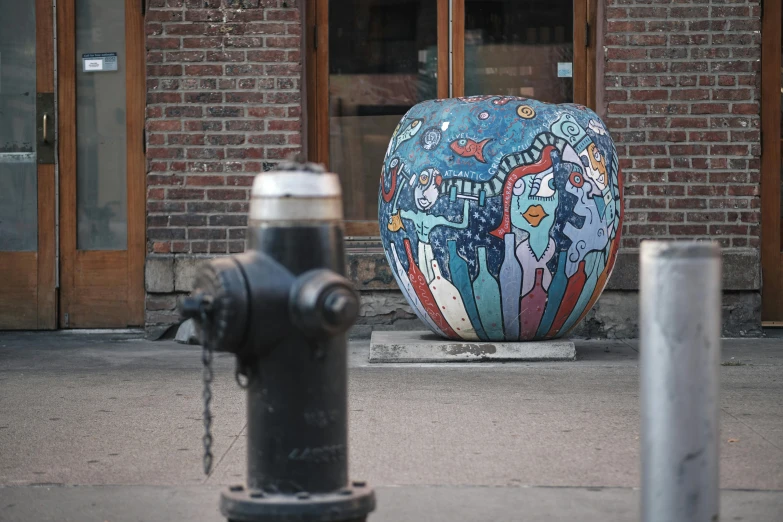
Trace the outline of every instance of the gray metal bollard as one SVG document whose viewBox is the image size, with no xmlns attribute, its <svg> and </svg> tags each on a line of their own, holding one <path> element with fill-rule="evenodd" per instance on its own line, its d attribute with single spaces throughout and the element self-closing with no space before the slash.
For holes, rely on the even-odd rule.
<svg viewBox="0 0 783 522">
<path fill-rule="evenodd" d="M 640 358 L 642 522 L 712 522 L 719 520 L 719 371 L 721 340 L 721 249 L 716 243 L 645 241 L 641 245 L 640 264 Z"/>
<path fill-rule="evenodd" d="M 182 316 L 195 318 L 203 335 L 205 372 L 205 473 L 209 473 L 212 461 L 210 428 L 213 420 L 209 410 L 212 350 L 233 353 L 237 359 L 237 380 L 247 391 L 247 484 L 228 487 L 221 495 L 220 511 L 229 521 L 362 522 L 375 506 L 374 491 L 364 482 L 350 482 L 348 477 L 347 436 L 347 350 L 345 333 L 359 315 L 359 297 L 345 276 L 340 179 L 316 165 L 285 164 L 276 171 L 257 176 L 253 185 L 248 228 L 248 250 L 243 254 L 215 259 L 198 270 L 192 295 L 180 303 Z"/>
</svg>

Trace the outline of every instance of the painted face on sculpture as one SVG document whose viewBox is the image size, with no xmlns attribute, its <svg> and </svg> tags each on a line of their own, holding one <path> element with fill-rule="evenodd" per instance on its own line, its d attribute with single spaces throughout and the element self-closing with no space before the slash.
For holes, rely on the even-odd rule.
<svg viewBox="0 0 783 522">
<path fill-rule="evenodd" d="M 551 167 L 539 173 L 526 175 L 518 179 L 514 184 L 511 202 L 511 222 L 515 227 L 526 231 L 531 234 L 548 234 L 555 220 L 555 213 L 559 200 L 559 196 L 554 181 L 554 169 Z"/>
<path fill-rule="evenodd" d="M 591 180 L 586 178 L 581 172 L 574 171 L 570 175 L 565 187 L 567 192 L 576 196 L 579 203 L 579 207 L 581 208 L 591 203 L 591 196 L 595 193 L 595 188 Z M 594 202 L 592 205 L 595 206 Z"/>
<path fill-rule="evenodd" d="M 602 192 L 606 188 L 606 176 L 607 172 L 604 158 L 594 143 L 590 143 L 583 154 L 587 159 L 587 168 L 588 174 Z"/>
<path fill-rule="evenodd" d="M 439 195 L 438 188 L 442 179 L 438 170 L 433 168 L 429 168 L 424 170 L 420 173 L 418 178 L 415 182 L 414 197 L 417 208 L 425 211 L 431 208 L 435 203 Z"/>
</svg>

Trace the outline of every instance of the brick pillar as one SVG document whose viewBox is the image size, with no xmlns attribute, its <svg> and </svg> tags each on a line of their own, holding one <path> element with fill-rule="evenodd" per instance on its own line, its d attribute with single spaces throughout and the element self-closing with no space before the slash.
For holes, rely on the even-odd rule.
<svg viewBox="0 0 783 522">
<path fill-rule="evenodd" d="M 759 186 L 760 128 L 760 8 L 757 0 L 671 2 L 659 0 L 606 0 L 605 81 L 608 125 L 617 144 L 625 182 L 626 208 L 623 247 L 637 247 L 642 238 L 712 238 L 725 247 L 758 247 L 760 211 Z"/>
<path fill-rule="evenodd" d="M 625 184 L 625 218 L 623 241 L 615 273 L 603 296 L 580 328 L 619 332 L 620 336 L 636 334 L 638 272 L 636 247 L 646 238 L 713 239 L 724 248 L 724 333 L 731 336 L 760 334 L 760 198 L 760 1 L 754 0 L 605 0 L 604 74 L 606 122 L 616 142 Z"/>
<path fill-rule="evenodd" d="M 146 17 L 147 79 L 147 165 L 148 325 L 175 322 L 172 293 L 189 291 L 189 283 L 177 267 L 192 267 L 196 257 L 243 251 L 250 185 L 255 174 L 268 169 L 278 161 L 301 151 L 301 20 L 299 0 L 149 0 Z M 174 279 L 162 281 L 156 269 L 169 263 L 175 268 L 164 272 Z"/>
</svg>

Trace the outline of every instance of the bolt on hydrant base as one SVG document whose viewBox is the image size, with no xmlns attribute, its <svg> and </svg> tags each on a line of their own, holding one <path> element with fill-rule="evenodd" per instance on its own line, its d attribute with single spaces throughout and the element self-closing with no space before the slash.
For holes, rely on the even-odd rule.
<svg viewBox="0 0 783 522">
<path fill-rule="evenodd" d="M 314 494 L 303 492 L 292 495 L 274 494 L 256 490 L 248 490 L 241 486 L 232 486 L 222 492 L 220 505 L 221 513 L 232 521 L 243 522 L 267 521 L 271 522 L 290 521 L 352 522 L 365 520 L 368 513 L 375 509 L 375 500 L 373 490 L 364 483 L 354 482 L 351 487 L 347 487 L 335 492 L 323 494 Z M 360 488 L 355 484 L 363 484 Z"/>
</svg>

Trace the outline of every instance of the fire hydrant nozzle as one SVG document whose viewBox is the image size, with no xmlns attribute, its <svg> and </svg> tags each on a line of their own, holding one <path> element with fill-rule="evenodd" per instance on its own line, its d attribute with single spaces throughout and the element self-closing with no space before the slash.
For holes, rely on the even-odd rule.
<svg viewBox="0 0 783 522">
<path fill-rule="evenodd" d="M 298 278 L 292 289 L 290 302 L 292 318 L 295 325 L 301 328 L 309 337 L 318 336 L 331 336 L 340 334 L 348 330 L 354 323 L 358 315 L 359 307 L 359 300 L 349 280 L 330 270 L 320 269 L 304 274 Z"/>
<path fill-rule="evenodd" d="M 181 316 L 186 319 L 200 319 L 202 312 L 211 308 L 211 298 L 199 293 L 184 298 L 179 301 L 179 311 Z"/>
</svg>

